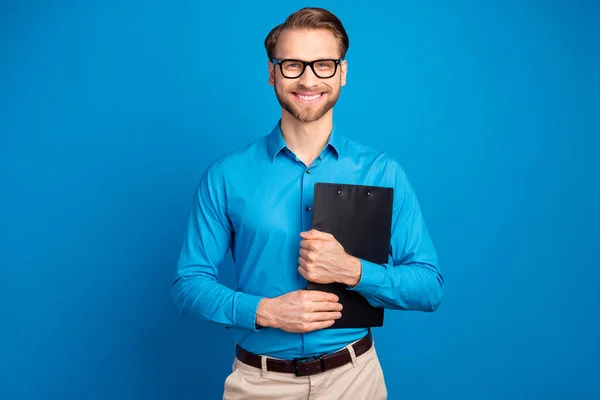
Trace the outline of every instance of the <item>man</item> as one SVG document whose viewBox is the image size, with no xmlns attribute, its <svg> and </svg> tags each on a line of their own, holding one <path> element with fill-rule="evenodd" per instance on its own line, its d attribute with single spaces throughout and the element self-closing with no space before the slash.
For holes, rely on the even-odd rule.
<svg viewBox="0 0 600 400">
<path fill-rule="evenodd" d="M 434 311 L 442 300 L 443 279 L 437 264 L 437 258 L 414 192 L 400 165 L 388 155 L 370 149 L 352 141 L 333 129 L 333 108 L 346 81 L 348 38 L 340 20 L 328 11 L 317 8 L 305 8 L 289 16 L 285 22 L 272 30 L 265 40 L 271 84 L 282 108 L 281 118 L 270 133 L 214 162 L 202 176 L 195 196 L 173 287 L 173 298 L 183 312 L 228 326 L 236 342 L 236 356 L 224 386 L 224 399 L 383 399 L 388 394 L 370 329 L 326 329 L 344 312 L 335 294 L 304 290 L 307 280 L 320 283 L 339 282 L 360 293 L 373 305 L 390 309 Z M 394 195 L 390 263 L 379 265 L 348 255 L 332 235 L 310 229 L 314 182 L 330 182 L 394 187 Z M 230 248 L 237 270 L 237 287 L 234 291 L 218 282 L 218 269 Z"/>
</svg>

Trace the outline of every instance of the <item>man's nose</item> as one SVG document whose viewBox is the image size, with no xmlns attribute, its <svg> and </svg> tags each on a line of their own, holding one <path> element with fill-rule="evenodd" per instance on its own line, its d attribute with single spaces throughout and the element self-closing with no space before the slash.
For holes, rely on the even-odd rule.
<svg viewBox="0 0 600 400">
<path fill-rule="evenodd" d="M 314 73 L 311 67 L 310 66 L 306 66 L 305 70 L 301 77 L 299 79 L 299 83 L 309 88 L 315 86 L 319 83 L 319 79 Z"/>
</svg>

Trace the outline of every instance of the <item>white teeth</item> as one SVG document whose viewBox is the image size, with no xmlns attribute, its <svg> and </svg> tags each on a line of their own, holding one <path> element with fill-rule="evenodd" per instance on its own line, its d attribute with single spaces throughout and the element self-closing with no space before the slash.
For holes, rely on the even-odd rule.
<svg viewBox="0 0 600 400">
<path fill-rule="evenodd" d="M 311 96 L 298 95 L 302 100 L 309 101 L 319 98 L 321 95 L 322 94 L 319 94 Z"/>
</svg>

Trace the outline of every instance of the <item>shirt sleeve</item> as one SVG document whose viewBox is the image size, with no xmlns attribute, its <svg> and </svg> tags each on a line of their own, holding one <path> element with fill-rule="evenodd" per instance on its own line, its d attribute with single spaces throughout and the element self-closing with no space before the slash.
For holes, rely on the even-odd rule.
<svg viewBox="0 0 600 400">
<path fill-rule="evenodd" d="M 199 318 L 233 327 L 254 330 L 260 329 L 255 324 L 258 305 L 262 297 L 235 291 L 218 282 L 220 267 L 231 246 L 233 229 L 226 213 L 226 194 L 222 170 L 220 165 L 216 163 L 209 167 L 200 180 L 191 205 L 184 238 L 171 291 L 175 304 L 182 313 L 190 314 Z"/>
<path fill-rule="evenodd" d="M 436 251 L 433 245 L 414 190 L 401 166 L 397 166 L 395 176 L 391 239 L 390 250 L 391 262 L 384 264 L 376 264 L 360 258 L 363 267 L 361 277 L 357 285 L 347 289 L 356 291 L 363 295 L 371 305 L 384 308 L 410 310 L 433 311 L 437 309 L 442 299 L 444 279 L 439 267 Z"/>
</svg>

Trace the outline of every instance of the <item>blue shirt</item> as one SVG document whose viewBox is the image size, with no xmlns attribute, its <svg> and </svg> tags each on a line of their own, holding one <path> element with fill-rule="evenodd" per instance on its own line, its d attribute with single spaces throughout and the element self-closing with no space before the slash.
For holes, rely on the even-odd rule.
<svg viewBox="0 0 600 400">
<path fill-rule="evenodd" d="M 315 182 L 347 183 L 390 187 L 394 188 L 392 231 L 389 263 L 381 265 L 362 260 L 362 274 L 359 283 L 349 290 L 357 290 L 373 305 L 389 309 L 434 311 L 442 300 L 443 278 L 439 270 L 436 252 L 429 235 L 415 194 L 401 166 L 388 155 L 368 148 L 340 135 L 333 128 L 326 146 L 312 164 L 306 167 L 285 144 L 279 122 L 270 133 L 212 163 L 201 178 L 195 194 L 172 288 L 172 295 L 177 306 L 184 313 L 225 325 L 229 328 L 235 341 L 247 350 L 258 354 L 287 359 L 310 356 L 336 351 L 367 334 L 367 329 L 326 329 L 305 333 L 290 333 L 274 328 L 257 328 L 255 324 L 258 303 L 264 297 L 275 297 L 306 287 L 306 281 L 298 271 L 300 232 L 310 230 L 312 223 L 311 207 Z M 230 249 L 236 270 L 237 291 L 218 283 L 220 265 Z"/>
</svg>

